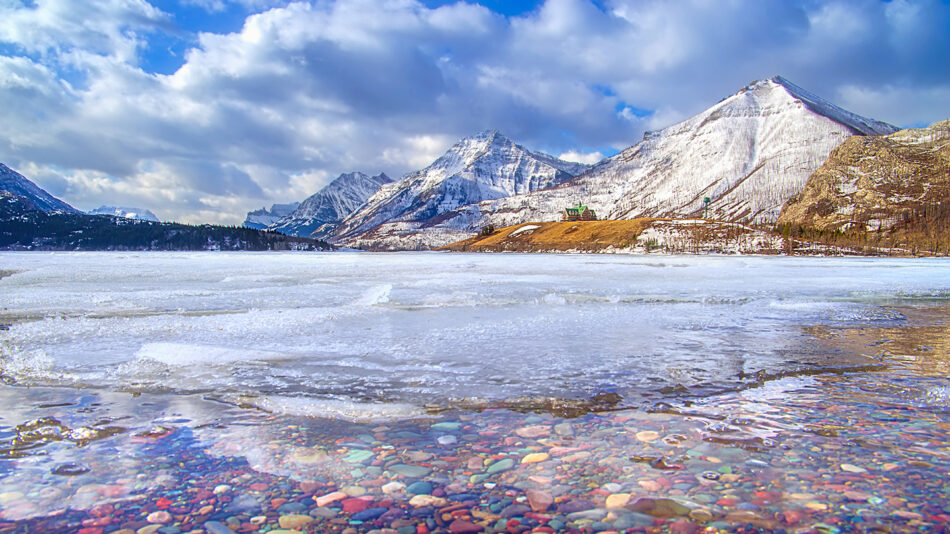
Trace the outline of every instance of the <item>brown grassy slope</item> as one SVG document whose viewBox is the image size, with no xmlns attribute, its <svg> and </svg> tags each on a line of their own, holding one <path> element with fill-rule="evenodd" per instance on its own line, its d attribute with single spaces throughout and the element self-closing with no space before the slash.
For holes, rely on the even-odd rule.
<svg viewBox="0 0 950 534">
<path fill-rule="evenodd" d="M 763 254 L 781 253 L 787 247 L 780 236 L 736 223 L 696 219 L 686 220 L 644 218 L 629 220 L 611 220 L 576 222 L 525 223 L 499 229 L 488 235 L 479 235 L 445 247 L 439 250 L 478 252 L 551 252 L 566 251 L 589 252 L 610 252 L 686 254 L 722 253 Z"/>
<path fill-rule="evenodd" d="M 599 251 L 612 246 L 618 248 L 627 247 L 635 243 L 638 236 L 653 223 L 654 219 L 625 220 L 530 223 L 520 224 L 499 229 L 487 236 L 479 235 L 444 247 L 439 250 L 468 251 L 489 251 L 493 252 L 510 251 Z M 539 228 L 511 235 L 528 226 L 538 226 Z"/>
<path fill-rule="evenodd" d="M 903 130 L 887 136 L 875 137 L 854 136 L 832 152 L 827 161 L 811 176 L 802 192 L 787 202 L 777 222 L 777 229 L 785 234 L 848 246 L 865 246 L 897 247 L 917 252 L 950 253 L 950 121 L 941 121 L 927 128 Z"/>
</svg>

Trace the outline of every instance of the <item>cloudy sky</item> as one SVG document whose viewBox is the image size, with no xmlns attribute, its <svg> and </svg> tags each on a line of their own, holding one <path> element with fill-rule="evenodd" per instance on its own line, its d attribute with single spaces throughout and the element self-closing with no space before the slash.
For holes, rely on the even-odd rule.
<svg viewBox="0 0 950 534">
<path fill-rule="evenodd" d="M 922 125 L 950 117 L 950 11 L 949 1 L 619 0 L 469 0 L 0 0 L 0 160 L 81 210 L 107 204 L 147 207 L 168 221 L 239 223 L 250 208 L 305 198 L 340 173 L 354 170 L 398 176 L 429 164 L 458 138 L 494 128 L 529 148 L 588 162 L 636 143 L 645 130 L 663 127 L 703 110 L 751 81 L 778 74 L 852 111 L 901 126 Z"/>
</svg>

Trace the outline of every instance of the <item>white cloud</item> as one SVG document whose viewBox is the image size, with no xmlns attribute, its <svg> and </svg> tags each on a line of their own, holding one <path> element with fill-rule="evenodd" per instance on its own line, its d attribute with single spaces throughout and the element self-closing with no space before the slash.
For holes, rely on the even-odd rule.
<svg viewBox="0 0 950 534">
<path fill-rule="evenodd" d="M 927 125 L 950 118 L 950 85 L 931 87 L 911 87 L 904 85 L 890 85 L 874 88 L 852 85 L 846 85 L 839 90 L 837 102 L 847 109 L 862 110 L 862 113 L 897 124 L 912 125 Z"/>
<path fill-rule="evenodd" d="M 133 61 L 144 36 L 138 32 L 148 33 L 168 24 L 168 15 L 144 0 L 90 0 L 79 3 L 72 0 L 38 0 L 34 6 L 0 5 L 0 41 L 10 42 L 30 52 L 35 52 L 47 56 L 72 49 L 113 56 L 126 61 Z M 71 56 L 65 53 L 60 59 L 75 59 L 82 56 Z"/>
</svg>

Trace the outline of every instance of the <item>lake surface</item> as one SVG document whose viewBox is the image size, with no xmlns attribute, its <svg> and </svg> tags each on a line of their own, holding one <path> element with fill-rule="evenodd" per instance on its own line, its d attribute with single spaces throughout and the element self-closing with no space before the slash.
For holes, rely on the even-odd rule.
<svg viewBox="0 0 950 534">
<path fill-rule="evenodd" d="M 629 257 L 554 255 L 358 254 L 76 253 L 0 255 L 4 270 L 16 272 L 0 280 L 4 303 L 0 320 L 10 326 L 0 336 L 4 353 L 3 376 L 17 383 L 81 386 L 125 391 L 205 393 L 252 403 L 280 412 L 349 417 L 412 415 L 434 406 L 446 407 L 557 398 L 575 401 L 621 396 L 620 406 L 638 406 L 672 392 L 702 394 L 736 388 L 758 376 L 871 363 L 860 354 L 830 353 L 803 329 L 816 325 L 897 325 L 903 318 L 883 306 L 892 302 L 923 303 L 948 297 L 950 272 L 943 261 L 735 257 Z"/>
<path fill-rule="evenodd" d="M 275 528 L 283 516 L 306 515 L 308 532 L 410 528 L 462 532 L 468 523 L 488 531 L 509 529 L 508 522 L 562 530 L 685 529 L 710 525 L 725 529 L 797 529 L 819 524 L 840 529 L 857 521 L 897 530 L 940 525 L 950 499 L 942 485 L 928 483 L 948 474 L 950 261 L 911 259 L 472 254 L 264 253 L 0 253 L 0 413 L 0 518 L 16 528 L 100 532 L 154 525 L 244 531 Z M 902 476 L 882 494 L 872 487 Z M 436 500 L 421 506 L 417 493 Z"/>
</svg>

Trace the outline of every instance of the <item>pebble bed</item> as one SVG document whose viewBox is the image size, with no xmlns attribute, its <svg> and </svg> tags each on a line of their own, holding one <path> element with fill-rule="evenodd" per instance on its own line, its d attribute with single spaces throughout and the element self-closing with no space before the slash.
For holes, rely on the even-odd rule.
<svg viewBox="0 0 950 534">
<path fill-rule="evenodd" d="M 689 401 L 673 400 L 648 410 L 624 410 L 571 417 L 497 409 L 449 412 L 423 419 L 362 423 L 264 414 L 228 407 L 211 423 L 169 419 L 141 421 L 103 418 L 95 392 L 20 389 L 35 418 L 2 428 L 5 458 L 0 461 L 0 532 L 56 532 L 146 534 L 261 532 L 284 534 L 331 532 L 393 534 L 504 532 L 940 532 L 950 527 L 950 387 L 945 324 L 926 330 L 833 333 L 854 342 L 878 341 L 883 359 L 879 370 L 781 379 L 753 389 Z M 153 399 L 134 397 L 145 414 Z"/>
</svg>

